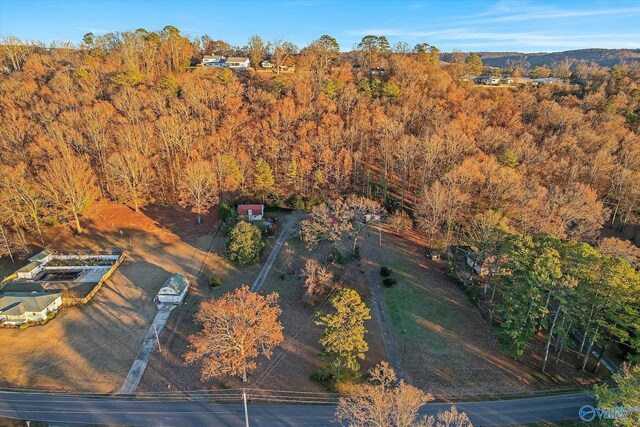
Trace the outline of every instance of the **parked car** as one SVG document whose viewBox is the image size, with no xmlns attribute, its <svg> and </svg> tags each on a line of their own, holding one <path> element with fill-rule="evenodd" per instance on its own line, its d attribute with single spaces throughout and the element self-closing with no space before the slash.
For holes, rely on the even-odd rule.
<svg viewBox="0 0 640 427">
<path fill-rule="evenodd" d="M 434 260 L 439 260 L 440 258 L 440 254 L 436 251 L 432 249 L 427 249 L 426 254 L 427 258 Z"/>
</svg>

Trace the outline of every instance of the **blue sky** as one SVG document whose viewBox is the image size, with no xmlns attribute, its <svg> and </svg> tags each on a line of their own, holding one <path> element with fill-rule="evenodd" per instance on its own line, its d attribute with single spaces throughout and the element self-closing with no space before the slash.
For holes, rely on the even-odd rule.
<svg viewBox="0 0 640 427">
<path fill-rule="evenodd" d="M 390 1 L 356 0 L 349 1 L 319 0 L 221 1 L 144 1 L 74 0 L 58 1 L 0 0 L 0 34 L 41 41 L 68 40 L 78 43 L 86 32 L 101 33 L 142 28 L 156 30 L 171 24 L 190 36 L 209 35 L 242 46 L 252 34 L 258 34 L 267 40 L 286 39 L 303 46 L 323 34 L 334 35 L 343 50 L 350 50 L 365 34 L 386 35 L 392 43 L 403 40 L 411 46 L 424 41 L 446 51 L 457 49 L 464 51 L 521 51 L 526 52 L 555 51 L 595 47 L 602 48 L 640 48 L 640 1 L 434 1 L 422 0 Z"/>
</svg>

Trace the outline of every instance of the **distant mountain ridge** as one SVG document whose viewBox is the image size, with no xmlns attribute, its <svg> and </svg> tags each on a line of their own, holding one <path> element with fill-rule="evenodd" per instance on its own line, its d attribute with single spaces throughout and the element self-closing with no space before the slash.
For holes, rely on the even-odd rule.
<svg viewBox="0 0 640 427">
<path fill-rule="evenodd" d="M 506 67 L 512 62 L 521 64 L 525 62 L 532 67 L 545 65 L 550 66 L 557 62 L 567 59 L 570 63 L 595 63 L 604 67 L 610 67 L 625 62 L 640 61 L 640 49 L 581 49 L 558 52 L 523 53 L 515 52 L 478 52 L 482 60 L 484 65 L 496 67 Z M 451 57 L 451 53 L 446 53 L 442 55 L 442 60 L 446 61 L 450 61 Z"/>
</svg>

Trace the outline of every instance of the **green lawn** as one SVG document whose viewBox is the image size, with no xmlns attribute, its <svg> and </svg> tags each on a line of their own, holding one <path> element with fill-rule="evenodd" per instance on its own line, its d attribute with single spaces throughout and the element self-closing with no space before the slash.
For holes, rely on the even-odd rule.
<svg viewBox="0 0 640 427">
<path fill-rule="evenodd" d="M 527 391 L 531 389 L 532 372 L 520 365 L 501 351 L 489 325 L 464 293 L 447 276 L 444 264 L 428 260 L 424 254 L 425 242 L 404 238 L 388 233 L 383 233 L 381 246 L 378 231 L 370 231 L 363 239 L 363 263 L 377 275 L 376 280 L 383 281 L 378 271 L 382 265 L 392 269 L 391 277 L 398 281 L 391 287 L 382 286 L 383 307 L 387 323 L 403 370 L 409 382 L 442 397 L 449 395 L 478 395 Z"/>
<path fill-rule="evenodd" d="M 417 264 L 415 260 L 408 259 L 405 254 L 394 251 L 387 251 L 384 260 L 393 271 L 391 276 L 398 281 L 394 286 L 390 287 L 383 286 L 384 308 L 390 323 L 391 331 L 395 337 L 400 351 L 404 351 L 404 346 L 425 351 L 446 354 L 450 349 L 451 338 L 460 338 L 456 332 L 456 327 L 461 321 L 465 321 L 466 307 L 456 307 L 451 305 L 451 300 L 441 296 L 437 289 L 429 290 L 427 283 L 418 283 L 420 277 L 416 275 Z"/>
</svg>

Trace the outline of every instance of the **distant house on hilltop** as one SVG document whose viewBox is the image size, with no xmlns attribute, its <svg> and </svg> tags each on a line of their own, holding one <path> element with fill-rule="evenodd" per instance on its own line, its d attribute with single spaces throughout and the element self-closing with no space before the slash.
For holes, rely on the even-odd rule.
<svg viewBox="0 0 640 427">
<path fill-rule="evenodd" d="M 480 84 L 489 85 L 497 85 L 501 82 L 499 77 L 491 76 L 482 76 L 475 79 L 476 83 Z"/>
<path fill-rule="evenodd" d="M 470 82 L 475 82 L 478 77 L 479 76 L 467 74 L 462 76 L 458 79 L 461 81 Z"/>
<path fill-rule="evenodd" d="M 275 67 L 275 64 L 268 60 L 265 60 L 260 63 L 262 64 L 260 64 L 262 68 L 266 68 L 270 69 Z"/>
<path fill-rule="evenodd" d="M 237 212 L 240 219 L 251 221 L 259 221 L 263 219 L 264 211 L 264 204 L 240 204 L 237 208 Z"/>
<path fill-rule="evenodd" d="M 541 78 L 533 79 L 533 82 L 543 85 L 550 84 L 560 84 L 565 82 L 564 80 L 560 78 L 548 77 L 546 78 Z"/>
<path fill-rule="evenodd" d="M 226 60 L 224 56 L 219 56 L 205 55 L 202 61 L 202 65 L 206 67 L 226 67 Z"/>
<path fill-rule="evenodd" d="M 249 67 L 250 66 L 250 62 L 248 58 L 246 57 L 228 57 L 226 60 L 226 65 L 228 68 L 237 69 L 245 69 Z"/>
</svg>

